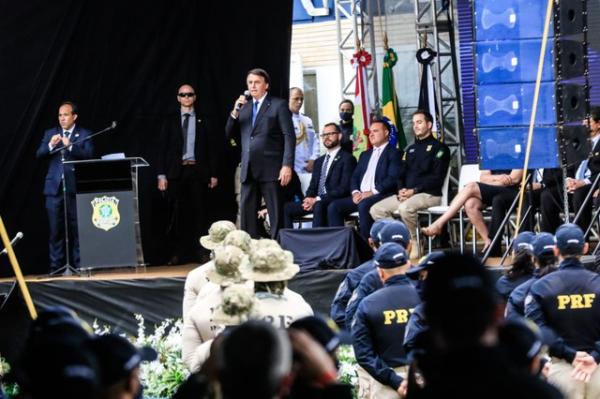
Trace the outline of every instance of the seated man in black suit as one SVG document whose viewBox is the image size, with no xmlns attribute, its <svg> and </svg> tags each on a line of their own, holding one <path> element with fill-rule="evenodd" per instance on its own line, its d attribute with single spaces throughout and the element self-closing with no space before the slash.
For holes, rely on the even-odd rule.
<svg viewBox="0 0 600 399">
<path fill-rule="evenodd" d="M 287 202 L 284 207 L 284 228 L 293 228 L 293 218 L 313 212 L 313 227 L 327 227 L 327 210 L 329 205 L 333 200 L 350 195 L 350 182 L 352 174 L 356 166 L 356 160 L 349 152 L 340 151 L 342 135 L 339 126 L 334 123 L 329 123 L 324 126 L 321 136 L 324 146 L 327 150 L 327 154 L 323 155 L 316 159 L 312 173 L 311 181 L 306 193 L 306 196 L 302 202 Z"/>
<path fill-rule="evenodd" d="M 359 218 L 360 233 L 367 241 L 373 220 L 369 212 L 372 205 L 395 192 L 397 183 L 402 171 L 402 153 L 388 143 L 390 129 L 385 121 L 379 120 L 371 122 L 369 137 L 372 148 L 361 154 L 356 168 L 353 173 L 351 180 L 351 196 L 333 201 L 328 208 L 328 218 L 330 226 L 343 226 L 345 216 L 358 210 Z"/>
</svg>

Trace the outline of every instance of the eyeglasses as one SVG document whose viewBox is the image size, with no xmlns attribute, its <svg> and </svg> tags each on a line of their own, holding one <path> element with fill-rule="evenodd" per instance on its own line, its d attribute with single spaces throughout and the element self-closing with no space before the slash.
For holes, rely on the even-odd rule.
<svg viewBox="0 0 600 399">
<path fill-rule="evenodd" d="M 178 96 L 181 97 L 194 97 L 195 95 L 195 93 L 191 92 L 181 92 L 183 93 L 178 93 Z"/>
<path fill-rule="evenodd" d="M 321 137 L 323 138 L 334 135 L 339 134 L 339 132 L 330 132 L 326 133 L 321 133 L 320 136 Z"/>
</svg>

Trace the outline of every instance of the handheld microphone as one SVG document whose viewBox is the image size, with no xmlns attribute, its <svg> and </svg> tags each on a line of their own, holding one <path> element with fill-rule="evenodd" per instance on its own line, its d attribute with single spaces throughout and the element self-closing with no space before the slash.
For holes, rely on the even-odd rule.
<svg viewBox="0 0 600 399">
<path fill-rule="evenodd" d="M 250 92 L 249 90 L 245 90 L 243 94 L 246 99 L 249 100 L 251 97 Z M 242 104 L 238 102 L 236 105 L 235 110 L 239 112 L 242 106 Z"/>
<path fill-rule="evenodd" d="M 23 233 L 19 231 L 11 241 L 10 243 L 13 248 L 23 237 Z M 7 248 L 4 248 L 0 253 L 0 255 L 7 254 Z"/>
<path fill-rule="evenodd" d="M 115 129 L 117 125 L 117 121 L 112 121 L 111 128 L 111 129 Z"/>
</svg>

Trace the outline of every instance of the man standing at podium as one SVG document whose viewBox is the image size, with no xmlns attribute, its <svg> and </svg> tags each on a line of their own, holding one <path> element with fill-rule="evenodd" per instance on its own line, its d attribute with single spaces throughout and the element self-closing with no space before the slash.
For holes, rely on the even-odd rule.
<svg viewBox="0 0 600 399">
<path fill-rule="evenodd" d="M 161 152 L 157 161 L 158 187 L 159 191 L 167 191 L 174 207 L 174 216 L 170 223 L 170 237 L 175 243 L 169 265 L 181 264 L 187 261 L 204 261 L 208 254 L 199 244 L 199 238 L 207 233 L 206 216 L 205 212 L 208 190 L 217 186 L 217 174 L 219 147 L 213 140 L 207 118 L 197 113 L 194 107 L 196 96 L 194 88 L 188 84 L 184 84 L 178 89 L 177 100 L 180 105 L 179 110 L 166 119 L 163 127 Z"/>
<path fill-rule="evenodd" d="M 58 115 L 59 126 L 46 130 L 36 154 L 37 158 L 49 158 L 49 165 L 43 192 L 46 198 L 46 206 L 49 222 L 49 245 L 50 271 L 53 272 L 67 264 L 65 255 L 64 206 L 63 200 L 66 196 L 66 205 L 68 225 L 68 229 L 71 251 L 70 265 L 79 268 L 79 246 L 76 213 L 74 167 L 70 165 L 64 165 L 64 175 L 65 187 L 63 187 L 63 166 L 61 158 L 61 151 L 65 161 L 79 160 L 91 158 L 93 154 L 93 148 L 91 140 L 81 142 L 92 133 L 90 131 L 75 124 L 78 114 L 76 104 L 67 101 L 60 105 Z M 61 148 L 64 150 L 50 154 L 53 150 Z"/>
</svg>

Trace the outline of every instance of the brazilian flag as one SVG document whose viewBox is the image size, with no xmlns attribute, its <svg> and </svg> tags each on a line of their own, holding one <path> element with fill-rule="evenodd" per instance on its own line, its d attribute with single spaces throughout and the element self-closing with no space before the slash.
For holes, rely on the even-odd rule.
<svg viewBox="0 0 600 399">
<path fill-rule="evenodd" d="M 382 114 L 397 128 L 397 137 L 393 138 L 390 134 L 390 143 L 395 146 L 397 144 L 400 149 L 404 150 L 407 144 L 402 125 L 396 93 L 392 68 L 396 65 L 398 59 L 396 53 L 392 48 L 388 48 L 384 57 L 382 77 Z"/>
</svg>

